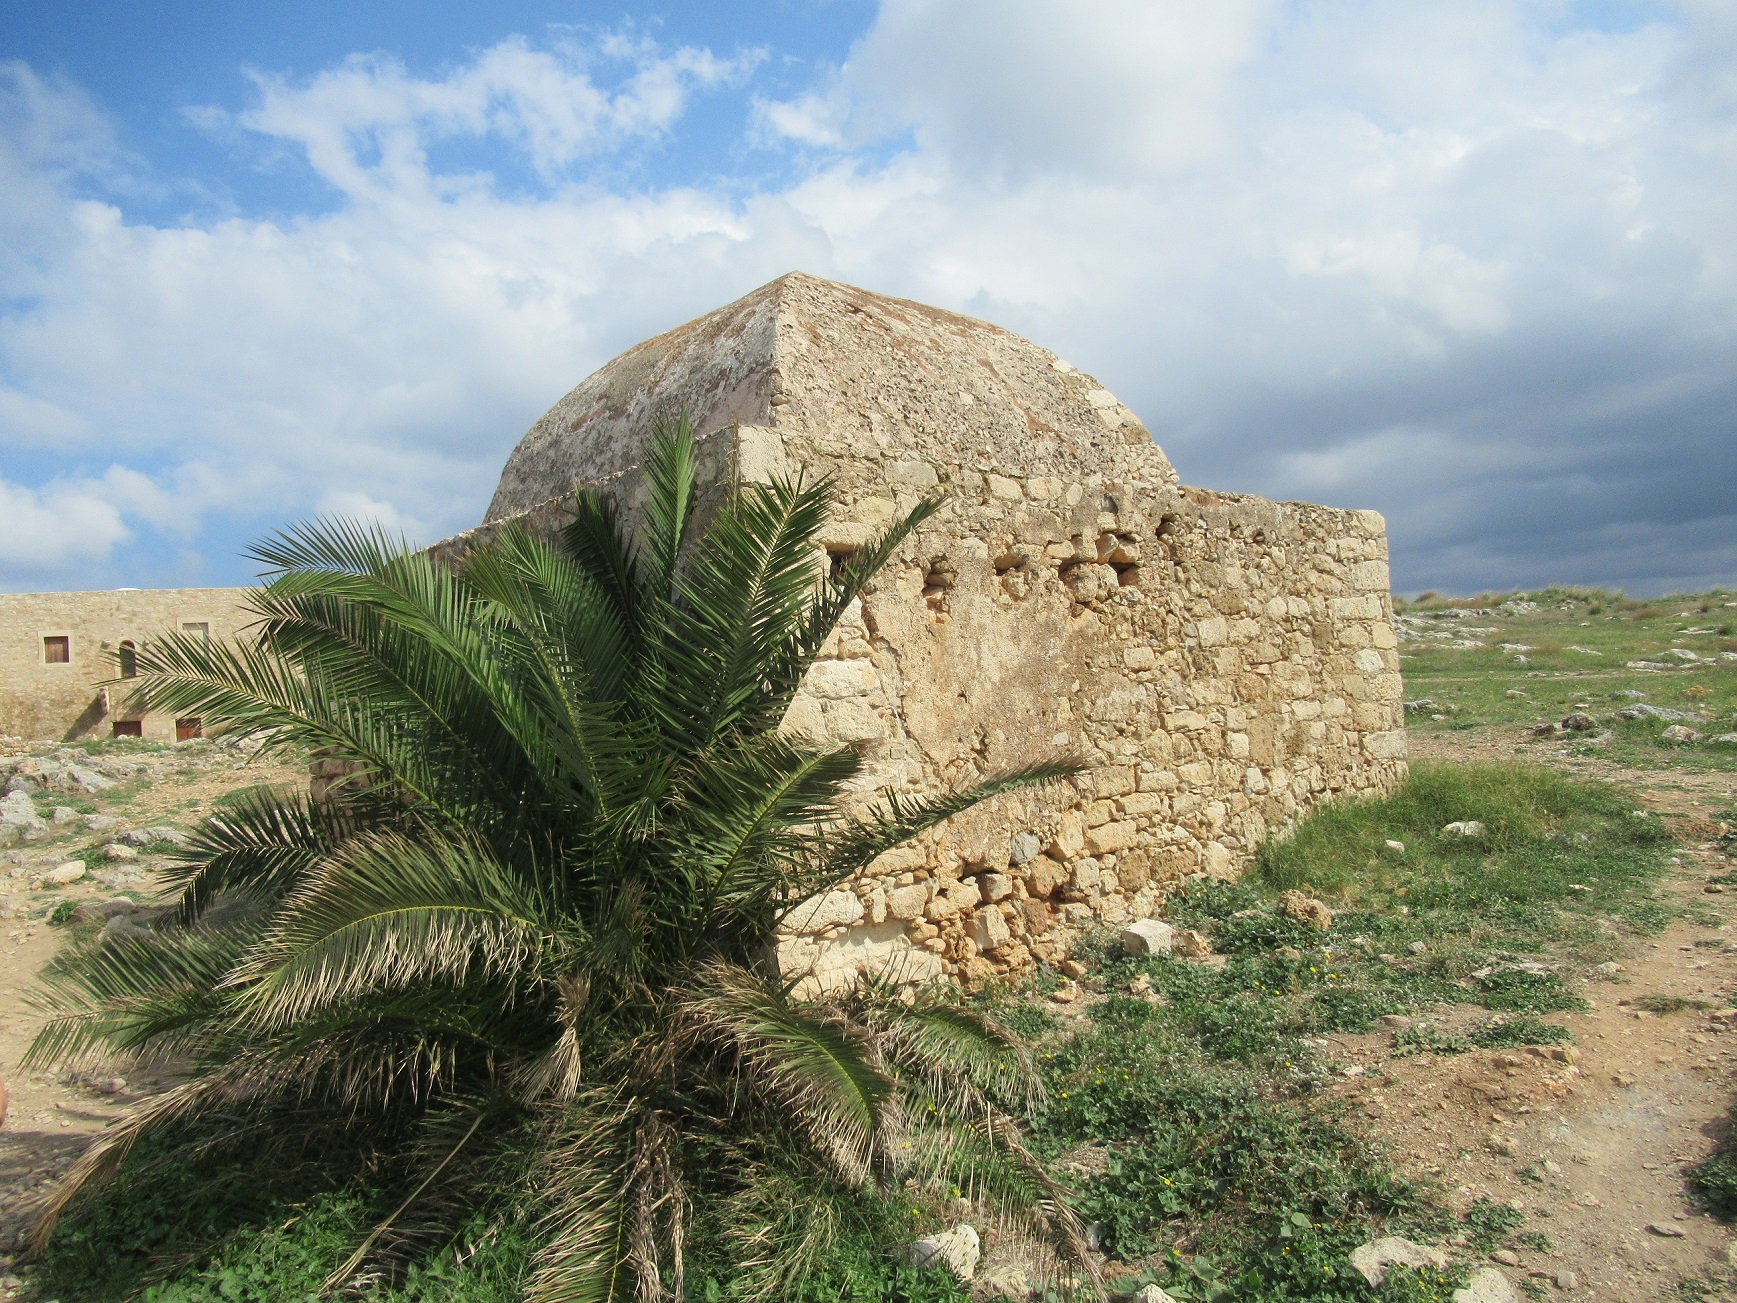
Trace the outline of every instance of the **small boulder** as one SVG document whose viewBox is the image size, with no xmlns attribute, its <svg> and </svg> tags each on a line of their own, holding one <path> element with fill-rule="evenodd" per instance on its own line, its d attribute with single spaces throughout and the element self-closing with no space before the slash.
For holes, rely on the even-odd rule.
<svg viewBox="0 0 1737 1303">
<path fill-rule="evenodd" d="M 1174 931 L 1170 924 L 1156 919 L 1140 919 L 1129 924 L 1121 931 L 1121 942 L 1124 953 L 1131 956 L 1144 956 L 1167 955 L 1172 953 L 1174 942 Z"/>
<path fill-rule="evenodd" d="M 1157 1284 L 1149 1284 L 1133 1296 L 1133 1303 L 1178 1303 L 1173 1296 Z"/>
<path fill-rule="evenodd" d="M 1042 843 L 1036 835 L 1028 831 L 1015 834 L 1010 842 L 1010 860 L 1015 865 L 1024 865 L 1036 857 L 1042 851 Z"/>
<path fill-rule="evenodd" d="M 78 881 L 86 876 L 86 866 L 84 860 L 69 860 L 44 874 L 43 881 L 45 885 L 62 886 Z"/>
<path fill-rule="evenodd" d="M 1474 820 L 1462 820 L 1448 823 L 1441 828 L 1441 835 L 1452 838 L 1472 839 L 1483 836 L 1486 831 L 1485 825 L 1480 821 Z"/>
<path fill-rule="evenodd" d="M 1386 1237 L 1359 1246 L 1351 1252 L 1349 1259 L 1351 1267 L 1364 1277 L 1371 1287 L 1379 1289 L 1385 1281 L 1389 1267 L 1396 1266 L 1408 1269 L 1427 1267 L 1446 1267 L 1447 1256 L 1433 1247 L 1418 1244 L 1400 1237 Z"/>
<path fill-rule="evenodd" d="M 1293 889 L 1281 893 L 1276 903 L 1279 911 L 1287 917 L 1321 930 L 1332 928 L 1333 914 L 1329 907 L 1319 900 Z"/>
<path fill-rule="evenodd" d="M 973 1279 L 981 1254 L 981 1242 L 977 1230 L 969 1224 L 961 1223 L 935 1234 L 916 1240 L 908 1251 L 907 1262 L 914 1269 L 945 1269 L 961 1281 L 967 1282 Z"/>
<path fill-rule="evenodd" d="M 102 848 L 103 857 L 109 861 L 123 861 L 137 859 L 140 852 L 134 847 L 118 842 L 112 842 Z"/>
<path fill-rule="evenodd" d="M 1575 712 L 1568 715 L 1561 720 L 1561 727 L 1564 731 L 1577 732 L 1591 731 L 1597 727 L 1596 721 L 1591 715 L 1581 712 Z"/>
<path fill-rule="evenodd" d="M 1172 953 L 1183 958 L 1200 958 L 1212 954 L 1212 947 L 1208 938 L 1198 931 L 1189 928 L 1173 936 Z"/>
<path fill-rule="evenodd" d="M 114 816 L 98 814 L 90 814 L 83 817 L 83 825 L 86 830 L 95 833 L 104 833 L 112 831 L 120 827 L 121 820 Z"/>
<path fill-rule="evenodd" d="M 1406 850 L 1405 844 L 1399 840 L 1389 839 L 1384 842 L 1385 849 L 1394 853 L 1403 855 Z"/>
<path fill-rule="evenodd" d="M 1415 1024 L 1414 1018 L 1401 1014 L 1385 1014 L 1375 1019 L 1375 1025 L 1379 1029 L 1395 1033 L 1412 1028 Z"/>
<path fill-rule="evenodd" d="M 1660 735 L 1661 741 L 1671 745 L 1689 745 L 1699 740 L 1701 735 L 1698 731 L 1681 724 L 1674 724 L 1665 728 Z"/>
<path fill-rule="evenodd" d="M 63 806 L 55 806 L 50 813 L 50 822 L 56 825 L 64 825 L 76 821 L 79 817 L 79 812 L 71 807 Z"/>
<path fill-rule="evenodd" d="M 1497 1268 L 1484 1268 L 1473 1274 L 1465 1287 L 1456 1290 L 1452 1296 L 1452 1303 L 1523 1303 L 1520 1294 L 1504 1273 Z"/>
</svg>

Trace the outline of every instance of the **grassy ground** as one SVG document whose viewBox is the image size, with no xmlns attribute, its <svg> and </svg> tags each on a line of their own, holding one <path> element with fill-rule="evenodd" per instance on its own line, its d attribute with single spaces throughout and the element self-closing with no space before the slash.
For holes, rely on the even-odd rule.
<svg viewBox="0 0 1737 1303">
<path fill-rule="evenodd" d="M 1170 920 L 1208 933 L 1224 964 L 1123 957 L 1112 937 L 1100 943 L 1093 984 L 1108 996 L 1091 1006 L 1084 1026 L 1005 991 L 988 997 L 1039 1044 L 1053 1086 L 1049 1109 L 1036 1121 L 1039 1143 L 1062 1167 L 1091 1172 L 1077 1183 L 1081 1206 L 1125 1276 L 1162 1283 L 1178 1297 L 1213 1296 L 1204 1274 L 1236 1300 L 1352 1300 L 1378 1297 L 1346 1265 L 1349 1249 L 1380 1234 L 1464 1235 L 1468 1252 L 1519 1230 L 1513 1210 L 1474 1204 L 1465 1224 L 1453 1227 L 1436 1192 L 1403 1181 L 1342 1115 L 1312 1098 L 1339 1070 L 1318 1039 L 1326 1032 L 1367 1031 L 1382 1014 L 1428 1016 L 1445 1005 L 1479 1005 L 1487 1012 L 1471 1029 L 1445 1036 L 1424 1021 L 1399 1037 L 1400 1050 L 1553 1043 L 1567 1034 L 1542 1016 L 1580 1005 L 1573 981 L 1541 965 L 1570 950 L 1581 965 L 1666 921 L 1654 888 L 1673 845 L 1660 819 L 1636 816 L 1631 795 L 1530 767 L 1422 766 L 1394 796 L 1329 809 L 1265 852 L 1255 875 L 1237 886 L 1203 885 L 1170 902 Z M 1291 887 L 1319 892 L 1337 906 L 1333 925 L 1324 931 L 1283 915 L 1270 901 Z M 1379 1297 L 1446 1297 L 1457 1270 L 1442 1281 L 1407 1279 Z M 1487 831 L 1471 839 L 1442 835 L 1445 823 L 1479 819 Z"/>
<path fill-rule="evenodd" d="M 1592 716 L 1597 728 L 1563 738 L 1542 739 L 1534 745 L 1596 750 L 1620 762 L 1652 768 L 1737 771 L 1737 743 L 1714 740 L 1737 731 L 1737 593 L 1726 592 L 1635 602 L 1599 590 L 1551 589 L 1545 591 L 1397 604 L 1402 624 L 1401 662 L 1409 701 L 1429 703 L 1408 711 L 1408 727 L 1421 732 L 1556 722 L 1577 711 Z M 1638 703 L 1686 713 L 1693 719 L 1620 719 L 1615 712 Z M 1685 745 L 1666 741 L 1662 734 L 1675 722 L 1701 733 L 1700 739 Z M 1632 661 L 1673 668 L 1631 668 Z"/>
</svg>

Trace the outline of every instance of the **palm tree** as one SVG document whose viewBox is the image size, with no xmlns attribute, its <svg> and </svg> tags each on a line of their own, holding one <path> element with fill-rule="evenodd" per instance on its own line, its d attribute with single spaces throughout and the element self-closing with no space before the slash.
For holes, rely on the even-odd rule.
<svg viewBox="0 0 1737 1303">
<path fill-rule="evenodd" d="M 166 886 L 178 906 L 150 935 L 75 950 L 48 977 L 54 1016 L 32 1045 L 30 1063 L 45 1066 L 95 1054 L 176 1064 L 183 1076 L 106 1134 L 69 1173 L 37 1232 L 42 1241 L 71 1198 L 122 1168 L 143 1139 L 217 1130 L 265 1162 L 286 1137 L 356 1146 L 393 1165 L 407 1197 L 332 1278 L 338 1284 L 380 1263 L 400 1237 L 528 1168 L 548 1222 L 527 1297 L 553 1301 L 681 1298 L 697 1198 L 722 1209 L 740 1281 L 754 1295 L 789 1291 L 823 1256 L 852 1200 L 874 1189 L 954 1185 L 1078 1261 L 1078 1225 L 1022 1142 L 1013 1113 L 1040 1088 L 1030 1058 L 1007 1032 L 941 994 L 866 987 L 825 1001 L 793 1001 L 769 949 L 782 916 L 902 842 L 988 797 L 1068 772 L 1043 764 L 931 800 L 894 796 L 850 818 L 838 798 L 864 764 L 857 750 L 825 750 L 778 731 L 795 690 L 836 621 L 936 504 L 923 503 L 829 579 L 814 564 L 831 486 L 784 481 L 741 489 L 703 532 L 689 530 L 695 507 L 694 445 L 686 420 L 660 425 L 646 464 L 650 501 L 632 538 L 605 495 L 584 489 L 557 544 L 510 527 L 452 568 L 360 527 L 328 523 L 296 528 L 252 549 L 270 580 L 255 599 L 258 642 L 226 645 L 171 634 L 138 651 L 137 706 L 216 721 L 280 750 L 324 757 L 347 776 L 321 801 L 298 790 L 253 788 L 203 822 Z"/>
</svg>

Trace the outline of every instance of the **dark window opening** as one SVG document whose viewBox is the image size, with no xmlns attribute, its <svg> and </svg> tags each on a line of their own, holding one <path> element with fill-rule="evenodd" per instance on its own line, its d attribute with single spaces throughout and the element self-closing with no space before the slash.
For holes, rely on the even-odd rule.
<svg viewBox="0 0 1737 1303">
<path fill-rule="evenodd" d="M 1166 538 L 1175 535 L 1179 528 L 1179 520 L 1175 514 L 1166 514 L 1161 517 L 1156 531 L 1159 538 Z"/>
<path fill-rule="evenodd" d="M 1106 513 L 1115 514 L 1119 512 L 1119 503 L 1114 495 L 1104 494 L 1101 500 L 1101 510 Z"/>
<path fill-rule="evenodd" d="M 202 719 L 198 717 L 178 718 L 175 722 L 175 736 L 177 742 L 184 742 L 202 737 Z"/>
<path fill-rule="evenodd" d="M 112 736 L 116 738 L 142 738 L 142 720 L 116 720 L 112 726 Z"/>
<path fill-rule="evenodd" d="M 43 650 L 44 662 L 50 664 L 70 664 L 70 638 L 66 636 L 44 636 L 43 641 Z"/>
<path fill-rule="evenodd" d="M 855 548 L 828 548 L 828 576 L 830 581 L 837 582 L 843 580 L 846 569 L 855 555 Z"/>
<path fill-rule="evenodd" d="M 129 639 L 120 643 L 118 656 L 120 677 L 125 678 L 137 677 L 137 651 L 135 643 Z"/>
</svg>

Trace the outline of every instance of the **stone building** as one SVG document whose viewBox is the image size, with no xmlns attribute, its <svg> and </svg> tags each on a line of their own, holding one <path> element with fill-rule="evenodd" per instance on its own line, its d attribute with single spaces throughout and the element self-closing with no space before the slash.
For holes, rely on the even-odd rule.
<svg viewBox="0 0 1737 1303">
<path fill-rule="evenodd" d="M 73 740 L 89 737 L 141 737 L 165 742 L 201 736 L 204 721 L 128 711 L 124 683 L 106 687 L 107 681 L 131 677 L 137 652 L 151 638 L 173 629 L 218 639 L 233 638 L 255 619 L 243 606 L 249 590 L 242 588 L 189 589 L 0 594 L 0 734 L 32 740 Z"/>
<path fill-rule="evenodd" d="M 785 724 L 828 743 L 865 746 L 873 764 L 865 801 L 878 790 L 933 791 L 1045 757 L 1076 756 L 1087 771 L 1057 788 L 1001 798 L 873 865 L 859 881 L 811 903 L 788 921 L 781 959 L 812 990 L 848 981 L 865 968 L 916 980 L 948 972 L 969 981 L 1062 957 L 1079 928 L 1155 912 L 1164 893 L 1190 874 L 1234 875 L 1260 841 L 1324 798 L 1386 789 L 1404 773 L 1405 743 L 1383 521 L 1379 515 L 1186 488 L 1139 419 L 1096 381 L 1040 347 L 988 323 L 794 273 L 623 354 L 580 384 L 529 430 L 508 461 L 482 527 L 440 545 L 455 556 L 511 518 L 542 527 L 561 520 L 575 484 L 598 484 L 631 506 L 640 491 L 638 467 L 658 411 L 688 411 L 714 501 L 733 484 L 801 470 L 836 480 L 839 506 L 823 542 L 829 555 L 847 554 L 926 494 L 944 503 L 837 631 Z"/>
</svg>

